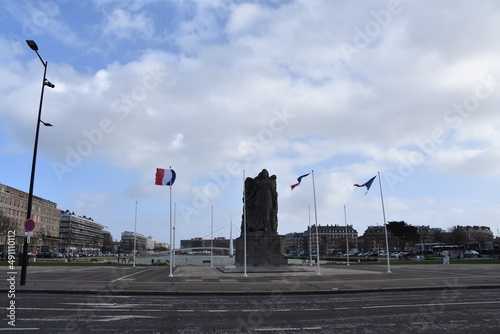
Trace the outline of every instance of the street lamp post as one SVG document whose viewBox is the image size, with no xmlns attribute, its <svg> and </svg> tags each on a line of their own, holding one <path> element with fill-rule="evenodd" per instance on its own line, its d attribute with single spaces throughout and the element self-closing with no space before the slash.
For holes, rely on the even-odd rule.
<svg viewBox="0 0 500 334">
<path fill-rule="evenodd" d="M 49 123 L 43 122 L 41 119 L 42 106 L 44 93 L 44 87 L 47 86 L 51 88 L 56 86 L 46 79 L 47 66 L 47 62 L 44 62 L 39 53 L 37 44 L 32 40 L 27 40 L 26 42 L 31 49 L 36 52 L 44 67 L 44 73 L 43 77 L 40 101 L 37 121 L 35 138 L 33 154 L 31 174 L 29 192 L 28 196 L 27 215 L 27 219 L 31 219 L 33 197 L 33 193 L 35 173 L 36 162 L 38 143 L 40 124 L 42 124 L 45 126 L 53 126 Z M 28 259 L 28 238 L 25 234 L 24 240 L 23 251 L 21 265 L 22 265 L 21 272 L 21 278 L 20 285 L 26 285 L 26 278 Z"/>
</svg>

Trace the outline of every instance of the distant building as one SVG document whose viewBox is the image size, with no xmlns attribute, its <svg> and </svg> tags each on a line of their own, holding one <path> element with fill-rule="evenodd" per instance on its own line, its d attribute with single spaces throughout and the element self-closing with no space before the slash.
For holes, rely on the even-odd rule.
<svg viewBox="0 0 500 334">
<path fill-rule="evenodd" d="M 304 234 L 295 232 L 293 233 L 289 233 L 285 234 L 285 245 L 286 253 L 288 254 L 295 255 L 299 255 L 304 253 L 306 250 L 305 244 L 306 246 L 306 241 L 304 238 Z"/>
<path fill-rule="evenodd" d="M 154 250 L 157 251 L 166 251 L 170 249 L 170 245 L 169 243 L 161 242 L 155 242 L 155 245 Z"/>
<path fill-rule="evenodd" d="M 112 243 L 112 252 L 115 253 L 119 253 L 121 252 L 120 245 L 120 241 L 116 240 L 115 239 Z"/>
<path fill-rule="evenodd" d="M 189 240 L 181 240 L 180 245 L 180 250 L 184 250 L 189 249 L 190 252 L 209 252 L 212 246 L 211 239 L 193 238 Z M 219 237 L 213 239 L 214 254 L 225 255 L 229 255 L 230 240 L 223 237 Z M 218 248 L 225 248 L 223 249 L 216 249 Z"/>
<path fill-rule="evenodd" d="M 123 232 L 122 231 L 120 246 L 121 251 L 125 253 L 133 253 L 134 249 L 138 252 L 146 252 L 146 238 L 144 235 L 134 232 L 127 231 Z M 135 243 L 135 248 L 133 247 Z"/>
<path fill-rule="evenodd" d="M 103 242 L 102 251 L 105 252 L 112 252 L 113 250 L 113 241 L 111 233 L 108 231 L 103 231 Z"/>
<path fill-rule="evenodd" d="M 492 244 L 494 237 L 492 232 L 489 227 L 485 226 L 457 226 L 458 229 L 466 235 L 467 239 L 466 245 L 470 248 L 480 250 L 488 249 L 492 249 Z"/>
<path fill-rule="evenodd" d="M 152 236 L 148 236 L 146 239 L 146 250 L 149 251 L 153 251 L 155 248 L 155 240 Z"/>
<path fill-rule="evenodd" d="M 28 251 L 35 252 L 41 250 L 42 246 L 47 248 L 56 250 L 59 246 L 59 231 L 60 211 L 57 207 L 57 204 L 48 200 L 33 195 L 31 219 L 35 221 L 35 228 L 28 247 Z M 16 243 L 15 247 L 16 251 L 21 251 L 24 243 L 24 224 L 27 218 L 28 193 L 16 189 L 0 183 L 0 212 L 6 217 L 13 221 L 15 232 L 16 230 Z M 5 231 L 0 231 L 0 245 L 3 245 L 6 239 L 4 235 Z"/>
<path fill-rule="evenodd" d="M 318 243 L 320 254 L 332 254 L 338 251 L 342 251 L 343 252 L 347 250 L 346 243 L 346 235 L 350 250 L 351 249 L 357 246 L 358 240 L 358 232 L 354 229 L 352 225 L 343 226 L 335 224 L 336 225 L 328 225 L 324 226 L 318 225 L 318 231 L 316 234 L 316 226 L 314 225 L 307 229 L 303 234 L 305 241 L 305 246 L 308 253 L 310 247 L 313 253 L 316 253 Z M 317 244 L 316 240 L 320 240 Z M 316 238 L 318 234 L 319 239 Z"/>
<path fill-rule="evenodd" d="M 385 226 L 369 226 L 365 231 L 362 237 L 362 245 L 364 251 L 373 251 L 378 252 L 386 250 Z M 389 244 L 389 251 L 393 251 L 399 247 L 399 238 L 395 237 L 389 230 L 387 233 Z"/>
<path fill-rule="evenodd" d="M 415 226 L 417 229 L 420 239 L 421 243 L 433 243 L 440 242 L 439 238 L 445 233 L 446 233 L 443 229 L 439 228 L 431 228 L 430 226 L 426 225 L 422 225 L 420 226 Z"/>
<path fill-rule="evenodd" d="M 84 216 L 79 216 L 67 210 L 60 212 L 60 251 L 64 253 L 94 253 L 101 252 L 104 244 L 104 237 L 105 233 L 103 225 L 94 221 L 92 218 Z"/>
</svg>

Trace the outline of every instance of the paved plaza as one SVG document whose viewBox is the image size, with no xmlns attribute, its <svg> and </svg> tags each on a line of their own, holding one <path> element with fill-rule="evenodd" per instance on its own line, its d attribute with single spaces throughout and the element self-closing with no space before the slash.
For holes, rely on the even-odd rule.
<svg viewBox="0 0 500 334">
<path fill-rule="evenodd" d="M 420 264 L 391 266 L 391 273 L 387 272 L 387 265 L 322 266 L 319 275 L 315 266 L 290 266 L 288 271 L 265 271 L 253 272 L 249 269 L 246 277 L 240 272 L 224 272 L 217 268 L 209 265 L 186 265 L 173 268 L 173 277 L 169 276 L 171 270 L 167 266 L 28 266 L 26 285 L 17 287 L 17 292 L 96 293 L 125 294 L 191 295 L 210 294 L 269 294 L 278 292 L 283 294 L 302 293 L 335 293 L 394 290 L 479 288 L 500 287 L 500 260 L 498 264 L 467 264 L 453 263 L 449 265 L 433 264 L 428 265 Z M 20 267 L 15 275 L 20 278 Z M 8 276 L 5 270 L 0 276 Z"/>
</svg>

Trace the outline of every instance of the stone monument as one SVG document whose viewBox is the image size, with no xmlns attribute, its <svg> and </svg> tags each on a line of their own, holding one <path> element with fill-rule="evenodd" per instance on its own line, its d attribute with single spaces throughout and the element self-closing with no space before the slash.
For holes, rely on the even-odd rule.
<svg viewBox="0 0 500 334">
<path fill-rule="evenodd" d="M 254 178 L 246 178 L 244 186 L 244 213 L 242 217 L 241 232 L 240 237 L 236 239 L 236 255 L 235 264 L 238 266 L 244 266 L 244 247 L 245 215 L 246 217 L 246 244 L 247 266 L 252 267 L 258 267 L 269 266 L 274 267 L 287 265 L 287 259 L 284 254 L 285 252 L 285 236 L 278 234 L 277 229 L 278 225 L 277 212 L 278 206 L 277 202 L 276 179 L 275 175 L 269 176 L 268 170 L 264 169 Z"/>
</svg>

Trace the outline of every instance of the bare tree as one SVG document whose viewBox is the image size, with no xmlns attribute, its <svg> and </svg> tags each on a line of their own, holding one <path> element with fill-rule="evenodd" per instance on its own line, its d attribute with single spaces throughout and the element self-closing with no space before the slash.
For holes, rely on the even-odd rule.
<svg viewBox="0 0 500 334">
<path fill-rule="evenodd" d="M 468 239 L 467 235 L 459 226 L 455 226 L 449 229 L 449 243 L 451 244 L 460 245 L 464 245 L 467 243 Z"/>
<path fill-rule="evenodd" d="M 443 232 L 438 232 L 436 233 L 435 233 L 433 238 L 431 241 L 431 242 L 435 242 L 445 244 L 447 244 L 449 239 L 449 233 Z"/>
<path fill-rule="evenodd" d="M 7 254 L 7 243 L 8 235 L 9 231 L 15 231 L 16 229 L 16 224 L 14 220 L 4 215 L 3 212 L 0 212 L 0 236 L 3 236 L 3 251 L 1 257 L 3 260 Z"/>
<path fill-rule="evenodd" d="M 488 243 L 492 243 L 493 239 L 493 235 L 483 234 L 477 234 L 475 238 L 478 243 L 478 244 L 480 247 L 481 251 L 485 251 L 486 249 L 486 244 Z"/>
</svg>

